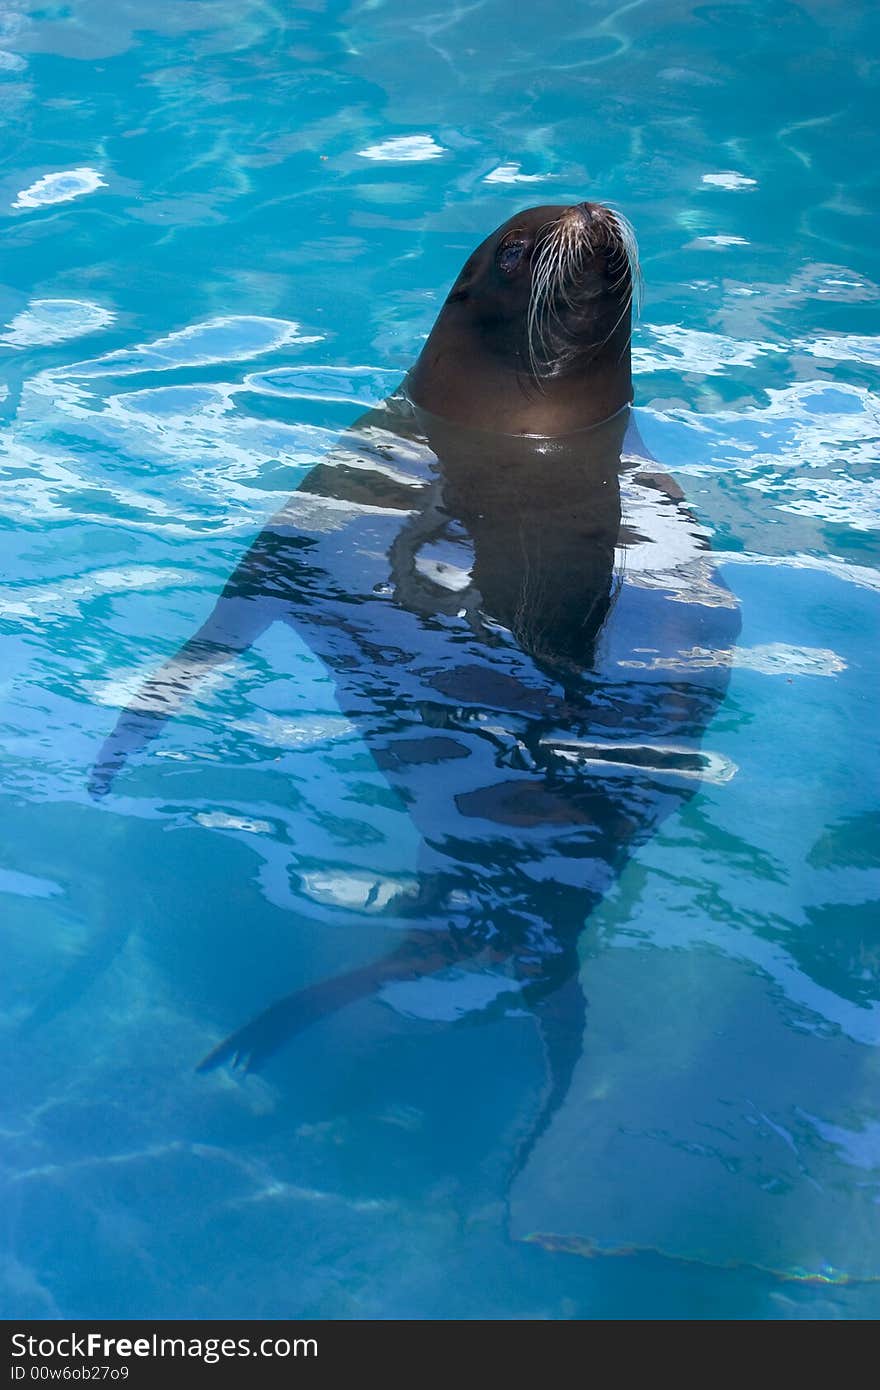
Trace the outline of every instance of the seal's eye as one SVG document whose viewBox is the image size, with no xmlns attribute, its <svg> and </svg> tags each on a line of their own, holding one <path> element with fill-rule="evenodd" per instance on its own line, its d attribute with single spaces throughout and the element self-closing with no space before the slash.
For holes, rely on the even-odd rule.
<svg viewBox="0 0 880 1390">
<path fill-rule="evenodd" d="M 514 240 L 506 243 L 500 248 L 497 259 L 498 266 L 503 271 L 509 273 L 514 271 L 521 261 L 525 250 L 525 242 L 521 240 Z"/>
</svg>

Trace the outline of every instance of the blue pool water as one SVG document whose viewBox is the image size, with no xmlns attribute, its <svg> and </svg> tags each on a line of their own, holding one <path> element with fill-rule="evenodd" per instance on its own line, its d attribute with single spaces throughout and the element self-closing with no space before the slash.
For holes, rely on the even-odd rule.
<svg viewBox="0 0 880 1390">
<path fill-rule="evenodd" d="M 873 1317 L 880 1309 L 880 944 L 877 811 L 878 443 L 877 10 L 868 4 L 638 2 L 472 4 L 129 0 L 7 1 L 0 12 L 0 99 L 3 109 L 0 461 L 3 562 L 0 712 L 4 757 L 0 891 L 3 939 L 0 1310 L 7 1317 Z M 703 739 L 714 774 L 634 852 L 587 923 L 579 947 L 587 1016 L 566 1093 L 538 1134 L 547 1070 L 536 1021 L 485 962 L 359 1001 L 294 1038 L 256 1073 L 194 1070 L 204 1053 L 283 994 L 381 955 L 394 935 L 380 908 L 417 870 L 420 837 L 336 703 L 325 666 L 285 627 L 272 627 L 95 800 L 86 783 L 99 747 L 137 683 L 192 635 L 265 520 L 364 407 L 382 399 L 412 362 L 462 261 L 479 240 L 520 206 L 609 199 L 638 231 L 647 295 L 633 344 L 639 431 L 712 536 L 712 576 L 738 600 L 743 621 L 726 694 Z"/>
</svg>

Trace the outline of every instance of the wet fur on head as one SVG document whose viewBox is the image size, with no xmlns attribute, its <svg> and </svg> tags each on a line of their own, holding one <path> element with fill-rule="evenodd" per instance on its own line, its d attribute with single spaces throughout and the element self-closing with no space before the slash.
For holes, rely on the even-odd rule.
<svg viewBox="0 0 880 1390">
<path fill-rule="evenodd" d="M 614 209 L 597 206 L 590 216 L 564 216 L 545 225 L 538 234 L 532 262 L 531 293 L 527 318 L 528 351 L 531 369 L 538 382 L 563 374 L 585 351 L 585 344 L 575 328 L 588 304 L 604 293 L 609 296 L 618 313 L 599 341 L 586 345 L 586 351 L 595 357 L 614 335 L 640 294 L 641 279 L 635 233 L 629 221 Z M 604 256 L 610 283 L 602 283 L 587 273 L 589 262 Z"/>
</svg>

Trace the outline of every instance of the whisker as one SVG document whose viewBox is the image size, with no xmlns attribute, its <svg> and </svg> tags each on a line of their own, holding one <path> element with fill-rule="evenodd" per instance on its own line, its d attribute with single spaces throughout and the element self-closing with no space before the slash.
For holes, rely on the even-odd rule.
<svg viewBox="0 0 880 1390">
<path fill-rule="evenodd" d="M 543 224 L 536 236 L 536 252 L 533 260 L 531 293 L 527 314 L 527 343 L 531 371 L 540 389 L 544 378 L 558 373 L 585 346 L 574 334 L 564 315 L 581 312 L 603 292 L 584 282 L 584 273 L 590 258 L 603 253 L 613 277 L 605 286 L 605 293 L 614 296 L 624 293 L 624 302 L 613 326 L 600 342 L 585 345 L 595 352 L 599 352 L 614 335 L 633 306 L 640 304 L 642 279 L 635 233 L 628 219 L 617 210 L 606 206 L 603 217 L 590 220 L 562 218 Z"/>
</svg>

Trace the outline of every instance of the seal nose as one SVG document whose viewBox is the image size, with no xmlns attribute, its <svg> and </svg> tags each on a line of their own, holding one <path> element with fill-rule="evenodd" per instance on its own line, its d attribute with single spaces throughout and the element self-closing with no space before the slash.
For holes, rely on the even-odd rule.
<svg viewBox="0 0 880 1390">
<path fill-rule="evenodd" d="M 563 220 L 570 223 L 579 223 L 589 227 L 594 215 L 593 208 L 588 202 L 582 202 L 568 207 L 563 215 Z"/>
</svg>

